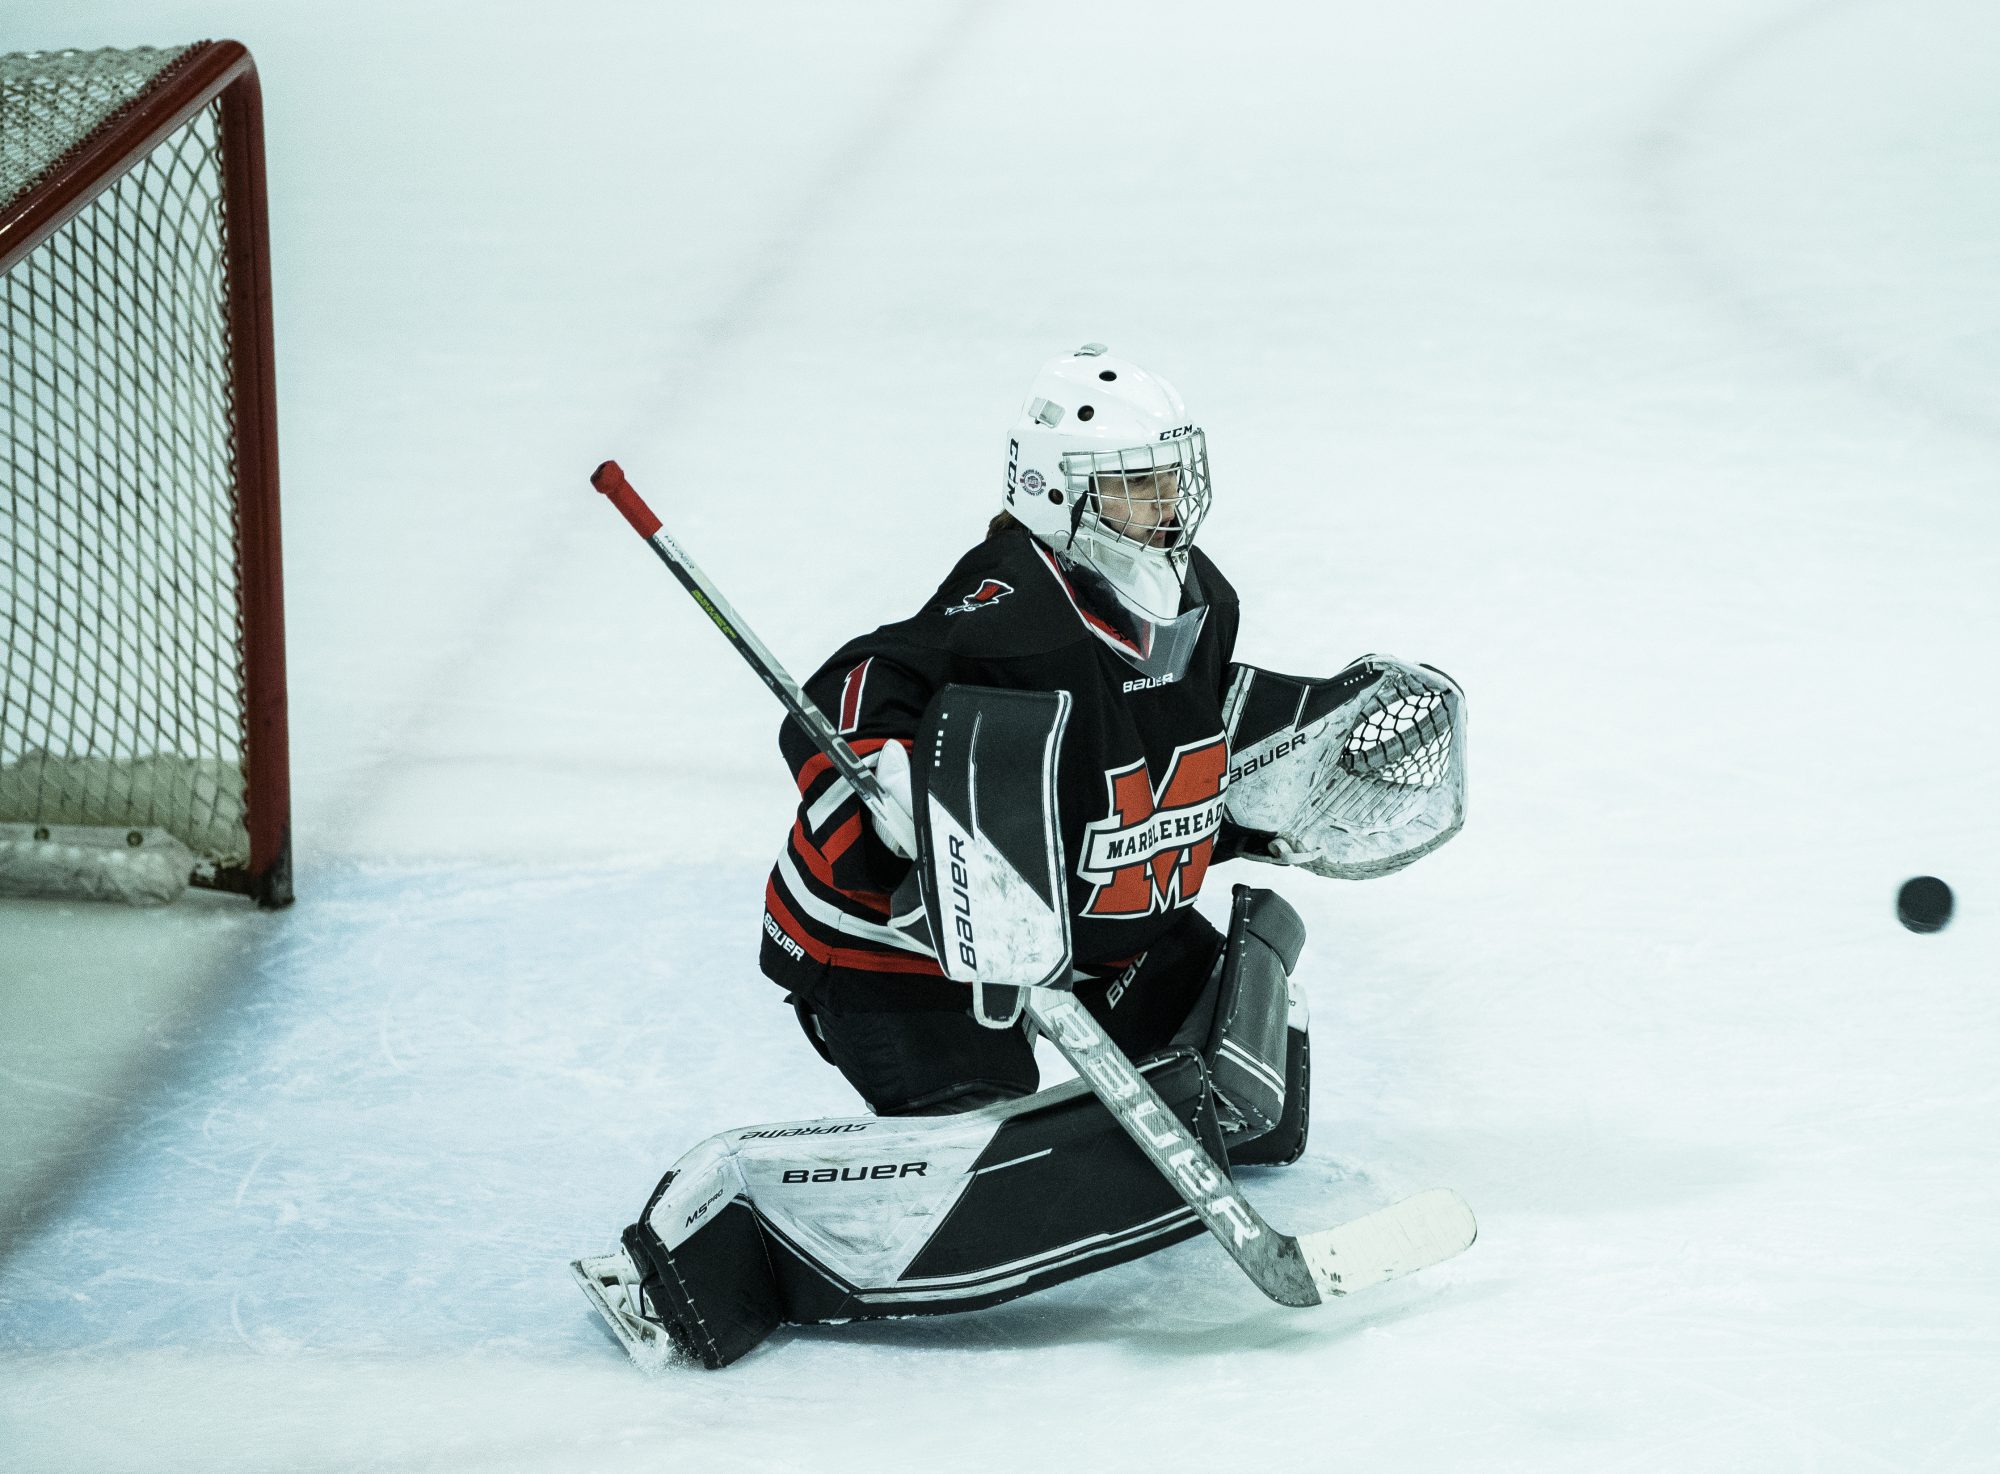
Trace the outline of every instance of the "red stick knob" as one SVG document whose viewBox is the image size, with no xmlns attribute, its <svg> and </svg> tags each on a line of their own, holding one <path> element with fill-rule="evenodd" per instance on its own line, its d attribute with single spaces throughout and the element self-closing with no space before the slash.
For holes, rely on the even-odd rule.
<svg viewBox="0 0 2000 1474">
<path fill-rule="evenodd" d="M 591 475 L 592 485 L 608 498 L 640 536 L 650 541 L 663 525 L 626 478 L 616 461 L 606 460 Z"/>
</svg>

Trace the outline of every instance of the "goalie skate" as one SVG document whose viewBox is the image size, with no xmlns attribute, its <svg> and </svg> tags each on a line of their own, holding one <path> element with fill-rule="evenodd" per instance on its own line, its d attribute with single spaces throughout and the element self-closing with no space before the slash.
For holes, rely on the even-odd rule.
<svg viewBox="0 0 2000 1474">
<path fill-rule="evenodd" d="M 640 1369 L 658 1371 L 674 1358 L 675 1349 L 663 1326 L 645 1312 L 639 1274 L 623 1248 L 606 1255 L 571 1261 L 571 1273 L 606 1327 Z"/>
</svg>

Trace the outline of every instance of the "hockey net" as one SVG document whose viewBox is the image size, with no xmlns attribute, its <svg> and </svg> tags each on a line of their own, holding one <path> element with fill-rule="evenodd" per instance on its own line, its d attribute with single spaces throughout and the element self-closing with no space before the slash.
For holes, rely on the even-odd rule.
<svg viewBox="0 0 2000 1474">
<path fill-rule="evenodd" d="M 0 892 L 167 900 L 188 883 L 251 894 L 268 906 L 289 901 L 289 806 L 260 109 L 254 68 L 242 47 L 225 42 L 166 49 L 0 55 L 0 317 L 7 349 L 0 417 L 6 483 L 0 494 Z"/>
</svg>

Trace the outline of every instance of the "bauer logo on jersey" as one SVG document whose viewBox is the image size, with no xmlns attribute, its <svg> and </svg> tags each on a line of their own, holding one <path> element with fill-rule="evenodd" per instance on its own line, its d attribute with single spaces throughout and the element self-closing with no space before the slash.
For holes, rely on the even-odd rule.
<svg viewBox="0 0 2000 1474">
<path fill-rule="evenodd" d="M 944 609 L 946 616 L 972 612 L 985 608 L 1014 591 L 1012 586 L 1002 581 L 987 578 L 959 604 Z"/>
<path fill-rule="evenodd" d="M 1227 742 L 1220 736 L 1177 749 L 1162 781 L 1155 786 L 1144 760 L 1106 774 L 1110 815 L 1087 825 L 1077 873 L 1096 888 L 1083 914 L 1103 918 L 1137 918 L 1191 903 L 1202 885 L 1222 820 L 1227 768 Z"/>
</svg>

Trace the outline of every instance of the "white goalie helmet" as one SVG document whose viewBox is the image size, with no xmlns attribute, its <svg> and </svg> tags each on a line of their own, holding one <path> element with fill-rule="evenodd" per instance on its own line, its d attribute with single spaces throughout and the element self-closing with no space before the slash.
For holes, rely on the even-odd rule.
<svg viewBox="0 0 2000 1474">
<path fill-rule="evenodd" d="M 1009 439 L 1005 508 L 1049 548 L 1100 573 L 1137 614 L 1156 623 L 1171 623 L 1177 615 L 1190 549 L 1210 502 L 1210 478 L 1203 431 L 1191 421 L 1180 395 L 1167 381 L 1093 343 L 1048 361 L 1037 374 Z"/>
</svg>

